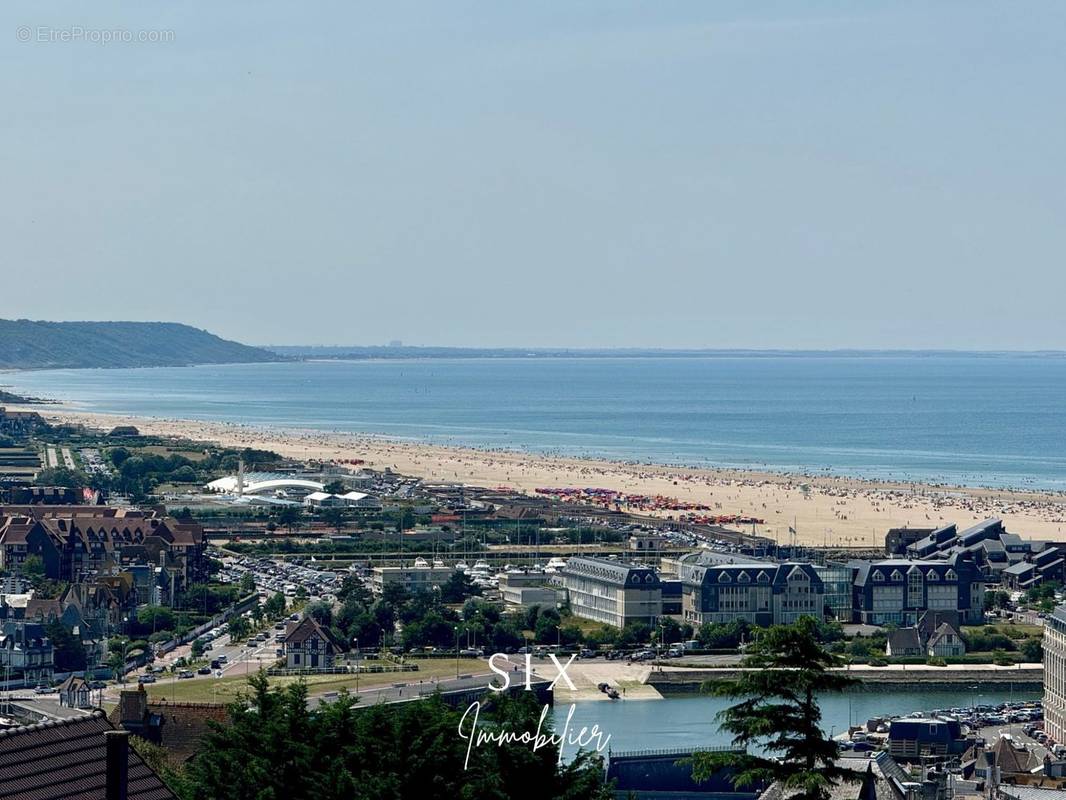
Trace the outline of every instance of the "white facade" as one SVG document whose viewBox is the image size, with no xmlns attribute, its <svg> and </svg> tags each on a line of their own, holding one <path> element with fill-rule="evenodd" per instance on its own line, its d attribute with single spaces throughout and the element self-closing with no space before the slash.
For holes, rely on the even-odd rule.
<svg viewBox="0 0 1066 800">
<path fill-rule="evenodd" d="M 1045 730 L 1049 736 L 1058 742 L 1066 741 L 1066 606 L 1059 606 L 1048 618 L 1045 625 L 1043 637 L 1044 663 L 1044 700 Z"/>
</svg>

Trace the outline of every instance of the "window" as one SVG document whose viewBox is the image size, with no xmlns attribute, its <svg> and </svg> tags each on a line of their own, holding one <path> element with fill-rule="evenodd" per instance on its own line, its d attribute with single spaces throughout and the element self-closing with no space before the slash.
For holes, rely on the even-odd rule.
<svg viewBox="0 0 1066 800">
<path fill-rule="evenodd" d="M 730 578 L 729 573 L 722 571 L 719 576 L 719 583 L 726 583 L 730 582 Z"/>
<path fill-rule="evenodd" d="M 926 576 L 928 581 L 939 581 L 939 576 L 935 570 L 930 569 Z"/>
<path fill-rule="evenodd" d="M 746 571 L 742 571 L 738 577 L 738 581 L 742 583 L 750 583 L 750 577 Z"/>
<path fill-rule="evenodd" d="M 758 583 L 769 583 L 769 578 L 768 574 L 764 571 L 759 571 L 757 578 Z"/>
<path fill-rule="evenodd" d="M 884 574 L 879 570 L 875 570 L 872 576 L 874 581 L 879 582 L 884 582 Z"/>
<path fill-rule="evenodd" d="M 957 581 L 958 577 L 957 573 L 953 569 L 949 569 L 945 574 L 945 580 L 952 581 Z"/>
<path fill-rule="evenodd" d="M 894 570 L 891 575 L 891 581 L 896 582 L 902 581 L 903 577 L 899 570 Z"/>
</svg>

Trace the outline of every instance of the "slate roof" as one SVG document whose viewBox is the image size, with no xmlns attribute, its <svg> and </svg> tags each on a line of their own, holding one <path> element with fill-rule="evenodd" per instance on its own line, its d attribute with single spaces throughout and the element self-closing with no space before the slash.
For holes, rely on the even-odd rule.
<svg viewBox="0 0 1066 800">
<path fill-rule="evenodd" d="M 1027 773 L 1036 766 L 1028 750 L 1015 748 L 1006 738 L 1000 736 L 990 752 L 990 760 L 1005 774 L 1012 774 Z"/>
<path fill-rule="evenodd" d="M 647 588 L 653 588 L 659 585 L 659 578 L 651 568 L 644 566 L 625 562 L 585 556 L 571 557 L 567 562 L 564 574 L 585 575 L 621 585 L 635 583 L 634 577 L 639 577 L 640 582 L 647 583 Z M 652 579 L 647 581 L 649 574 Z"/>
<path fill-rule="evenodd" d="M 887 635 L 887 642 L 888 648 L 892 655 L 899 655 L 903 654 L 908 650 L 920 652 L 922 648 L 917 628 L 912 627 L 893 630 L 889 631 Z"/>
<path fill-rule="evenodd" d="M 0 800 L 102 800 L 106 790 L 106 753 L 104 732 L 113 729 L 101 711 L 59 721 L 52 721 L 0 731 Z M 128 753 L 128 800 L 176 800 L 175 796 L 131 748 Z"/>
<path fill-rule="evenodd" d="M 312 617 L 307 616 L 293 627 L 286 631 L 284 640 L 286 645 L 293 644 L 301 644 L 313 636 L 317 635 L 319 639 L 332 645 L 334 644 L 332 637 L 327 630 L 320 625 Z"/>
</svg>

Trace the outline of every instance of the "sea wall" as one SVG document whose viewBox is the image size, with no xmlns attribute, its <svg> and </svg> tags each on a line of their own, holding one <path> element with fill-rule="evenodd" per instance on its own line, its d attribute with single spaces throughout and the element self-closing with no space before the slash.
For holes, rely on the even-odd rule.
<svg viewBox="0 0 1066 800">
<path fill-rule="evenodd" d="M 870 691 L 882 688 L 921 690 L 954 690 L 976 686 L 992 686 L 1025 690 L 1040 690 L 1043 686 L 1043 665 L 1025 665 L 1019 668 L 999 668 L 988 665 L 976 665 L 967 668 L 949 669 L 916 665 L 903 668 L 852 668 L 846 673 L 862 682 L 856 689 Z M 697 693 L 705 681 L 735 678 L 741 671 L 733 669 L 707 669 L 703 670 L 676 670 L 652 671 L 646 682 L 664 695 L 674 694 Z"/>
</svg>

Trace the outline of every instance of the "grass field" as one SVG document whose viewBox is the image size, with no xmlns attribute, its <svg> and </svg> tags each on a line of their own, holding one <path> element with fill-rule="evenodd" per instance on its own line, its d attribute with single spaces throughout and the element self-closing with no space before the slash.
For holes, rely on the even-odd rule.
<svg viewBox="0 0 1066 800">
<path fill-rule="evenodd" d="M 979 634 L 984 633 L 985 628 L 995 628 L 996 633 L 1002 634 L 1008 636 L 1013 639 L 1019 639 L 1029 637 L 1040 637 L 1043 632 L 1043 627 L 1038 625 L 1034 625 L 1014 623 L 1001 623 L 996 625 L 976 626 L 963 626 L 962 634 Z"/>
<path fill-rule="evenodd" d="M 242 672 L 220 678 L 202 678 L 173 681 L 169 679 L 145 686 L 152 699 L 165 698 L 170 701 L 191 702 L 231 702 L 239 693 L 248 691 L 247 675 Z M 434 678 L 443 679 L 454 678 L 456 674 L 456 661 L 451 659 L 418 661 L 419 671 L 400 673 L 371 673 L 359 676 L 358 682 L 360 689 L 384 686 L 402 682 L 417 684 L 419 680 L 428 681 Z M 319 694 L 346 689 L 355 694 L 356 675 L 313 675 L 301 677 L 307 683 L 310 694 Z M 486 661 L 479 659 L 459 659 L 459 674 L 474 674 L 487 671 Z M 285 686 L 302 679 L 297 677 L 272 677 L 270 681 L 272 686 Z M 132 684 L 126 688 L 136 688 Z"/>
</svg>

